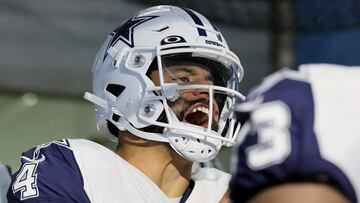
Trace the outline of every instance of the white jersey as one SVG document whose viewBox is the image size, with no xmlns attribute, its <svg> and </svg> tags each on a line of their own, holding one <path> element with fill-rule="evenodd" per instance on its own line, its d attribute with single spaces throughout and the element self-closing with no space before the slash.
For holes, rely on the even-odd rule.
<svg viewBox="0 0 360 203">
<path fill-rule="evenodd" d="M 114 152 L 96 143 L 86 140 L 61 140 L 39 146 L 23 154 L 23 165 L 21 169 L 14 177 L 12 188 L 12 194 L 9 193 L 12 199 L 25 200 L 24 202 L 34 202 L 44 200 L 52 200 L 52 202 L 87 202 L 100 203 L 123 202 L 169 203 L 182 201 L 186 200 L 187 203 L 210 202 L 218 202 L 227 190 L 231 175 L 213 168 L 202 168 L 192 175 L 192 179 L 194 184 L 190 194 L 184 194 L 185 198 L 169 198 L 162 192 L 158 186 L 139 170 L 124 160 Z M 34 175 L 29 176 L 29 171 Z"/>
<path fill-rule="evenodd" d="M 244 122 L 241 135 L 245 135 L 241 144 L 235 152 L 233 163 L 234 175 L 230 185 L 232 201 L 243 202 L 252 197 L 262 190 L 277 184 L 288 182 L 319 182 L 333 186 L 343 193 L 350 201 L 356 203 L 360 201 L 360 160 L 357 156 L 360 152 L 360 67 L 349 67 L 327 64 L 310 64 L 301 66 L 299 71 L 286 70 L 278 72 L 266 78 L 260 86 L 250 93 L 246 101 L 238 106 L 238 115 Z"/>
</svg>

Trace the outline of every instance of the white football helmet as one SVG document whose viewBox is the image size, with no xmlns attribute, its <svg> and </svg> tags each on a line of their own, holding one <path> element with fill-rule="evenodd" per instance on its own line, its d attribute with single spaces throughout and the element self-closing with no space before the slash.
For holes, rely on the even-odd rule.
<svg viewBox="0 0 360 203">
<path fill-rule="evenodd" d="M 243 76 L 243 69 L 237 56 L 230 51 L 221 33 L 202 15 L 192 10 L 173 6 L 156 6 L 141 11 L 118 28 L 109 35 L 97 54 L 93 67 L 93 94 L 86 92 L 84 97 L 96 105 L 96 119 L 98 129 L 110 139 L 117 140 L 119 133 L 113 131 L 111 126 L 115 126 L 120 131 L 128 131 L 135 135 L 145 139 L 163 142 L 168 142 L 175 151 L 189 160 L 203 162 L 210 160 L 216 156 L 222 145 L 230 146 L 234 143 L 240 127 L 234 114 L 234 104 L 245 97 L 239 93 L 239 83 Z M 174 73 L 174 65 L 188 62 L 202 68 L 208 73 L 211 82 L 207 84 L 182 83 L 182 78 Z M 200 90 L 205 92 L 207 99 L 202 101 L 200 105 L 188 105 L 187 113 L 180 116 L 173 111 L 172 104 L 180 98 L 184 91 L 196 92 Z M 154 82 L 150 74 L 153 69 L 158 73 L 159 82 Z M 172 81 L 166 80 L 171 75 Z"/>
</svg>

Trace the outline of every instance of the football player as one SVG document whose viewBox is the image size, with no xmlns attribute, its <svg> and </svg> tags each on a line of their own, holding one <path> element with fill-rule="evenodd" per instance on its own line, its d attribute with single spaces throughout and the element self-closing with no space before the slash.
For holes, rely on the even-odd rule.
<svg viewBox="0 0 360 203">
<path fill-rule="evenodd" d="M 115 153 L 102 146 L 86 140 L 58 140 L 35 148 L 22 154 L 22 168 L 14 175 L 11 188 L 8 195 L 10 202 L 22 201 L 27 202 L 147 202 L 151 203 L 170 202 L 218 202 L 227 191 L 230 175 L 214 168 L 201 168 L 192 173 L 192 162 L 206 162 L 216 157 L 222 145 L 230 146 L 234 143 L 239 127 L 234 110 L 235 104 L 244 98 L 238 91 L 240 81 L 243 76 L 243 69 L 237 56 L 231 52 L 219 30 L 202 15 L 190 9 L 171 6 L 156 6 L 141 11 L 115 30 L 108 36 L 98 52 L 93 67 L 93 93 L 86 92 L 84 98 L 95 104 L 97 126 L 101 133 L 118 143 Z"/>
<path fill-rule="evenodd" d="M 232 162 L 234 172 L 230 187 L 232 202 L 301 203 L 305 202 L 328 203 L 342 203 L 349 202 L 356 203 L 360 201 L 360 162 L 357 156 L 360 144 L 360 67 L 350 67 L 327 64 L 311 64 L 300 66 L 299 71 L 285 70 L 275 73 L 264 80 L 262 84 L 253 90 L 248 96 L 246 100 L 237 107 L 239 118 L 243 123 L 238 140 L 240 144 L 235 151 Z"/>
</svg>

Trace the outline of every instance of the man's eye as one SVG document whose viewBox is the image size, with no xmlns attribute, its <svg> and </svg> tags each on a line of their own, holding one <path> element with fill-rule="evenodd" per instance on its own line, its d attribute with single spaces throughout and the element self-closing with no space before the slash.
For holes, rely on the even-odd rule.
<svg viewBox="0 0 360 203">
<path fill-rule="evenodd" d="M 190 79 L 187 77 L 177 77 L 173 79 L 176 81 L 179 82 L 190 82 Z"/>
</svg>

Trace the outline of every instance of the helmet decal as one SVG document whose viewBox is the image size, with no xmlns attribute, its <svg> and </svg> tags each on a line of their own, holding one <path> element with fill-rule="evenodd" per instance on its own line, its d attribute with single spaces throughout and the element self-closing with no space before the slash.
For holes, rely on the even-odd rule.
<svg viewBox="0 0 360 203">
<path fill-rule="evenodd" d="M 171 44 L 178 43 L 182 43 L 186 42 L 184 38 L 180 36 L 176 35 L 173 35 L 169 36 L 163 39 L 160 44 L 162 45 Z"/>
<path fill-rule="evenodd" d="M 186 8 L 182 8 L 185 12 L 189 14 L 189 15 L 194 21 L 196 25 L 200 26 L 204 26 L 204 24 L 201 20 L 196 14 L 195 12 L 194 12 L 190 9 Z M 206 30 L 198 27 L 198 32 L 200 36 L 207 36 Z M 213 23 L 209 22 L 214 30 L 217 32 L 221 32 L 219 30 Z M 222 38 L 220 34 L 217 34 L 217 39 L 221 42 L 223 41 Z"/>
<path fill-rule="evenodd" d="M 112 36 L 111 40 L 108 45 L 107 49 L 108 49 L 113 46 L 120 40 L 122 41 L 130 47 L 134 47 L 134 38 L 133 36 L 134 28 L 139 25 L 147 21 L 155 18 L 159 16 L 133 16 L 135 17 L 131 18 L 125 23 L 119 27 L 114 30 L 110 35 L 111 36 Z M 108 54 L 106 51 L 103 60 L 103 62 Z"/>
<path fill-rule="evenodd" d="M 216 27 L 212 22 L 211 24 L 212 26 L 215 31 L 220 32 L 218 28 L 217 29 L 217 25 Z M 220 34 L 217 34 L 217 36 L 218 40 L 222 42 L 222 38 Z"/>
<path fill-rule="evenodd" d="M 189 14 L 190 17 L 194 20 L 195 24 L 200 26 L 204 26 L 203 22 L 200 19 L 193 11 L 187 8 L 182 8 L 185 12 Z M 198 27 L 197 29 L 200 36 L 207 36 L 206 30 Z"/>
</svg>

